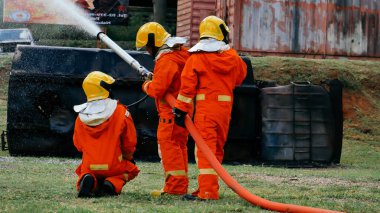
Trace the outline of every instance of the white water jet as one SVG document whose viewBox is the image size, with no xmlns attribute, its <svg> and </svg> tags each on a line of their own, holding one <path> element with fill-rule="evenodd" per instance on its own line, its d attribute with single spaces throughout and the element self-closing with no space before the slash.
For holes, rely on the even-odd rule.
<svg viewBox="0 0 380 213">
<path fill-rule="evenodd" d="M 97 36 L 97 34 L 102 31 L 101 30 L 95 23 L 90 20 L 86 12 L 81 8 L 74 4 L 74 2 L 70 0 L 45 0 L 44 4 L 45 3 L 47 7 L 50 11 L 53 11 L 65 20 L 79 27 L 83 30 L 93 36 Z"/>
<path fill-rule="evenodd" d="M 104 33 L 100 33 L 101 31 L 99 27 L 87 17 L 86 12 L 81 8 L 75 5 L 72 1 L 68 0 L 52 0 L 44 3 L 51 12 L 55 12 L 65 20 L 78 26 L 87 32 L 91 35 L 96 36 L 117 54 L 126 62 L 132 67 L 138 71 L 140 75 L 146 78 L 151 78 L 149 77 L 153 74 L 143 66 L 136 60 L 132 57 L 114 42 Z"/>
</svg>

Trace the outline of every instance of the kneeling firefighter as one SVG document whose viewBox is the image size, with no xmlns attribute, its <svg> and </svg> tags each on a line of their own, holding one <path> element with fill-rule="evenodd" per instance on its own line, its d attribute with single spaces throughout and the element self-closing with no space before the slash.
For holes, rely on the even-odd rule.
<svg viewBox="0 0 380 213">
<path fill-rule="evenodd" d="M 164 96 L 167 92 L 176 97 L 179 91 L 181 83 L 180 79 L 182 71 L 189 54 L 183 45 L 187 42 L 185 38 L 177 37 L 173 37 L 158 23 L 152 21 L 141 26 L 136 35 L 136 48 L 139 49 L 145 47 L 149 54 L 154 57 L 155 62 L 155 67 L 153 73 L 153 79 L 143 82 L 142 90 L 151 97 L 155 99 L 156 106 L 159 116 L 159 121 L 157 133 L 158 151 L 165 174 L 165 183 L 162 190 L 155 190 L 150 194 L 155 197 L 165 194 L 182 195 L 187 194 L 188 184 L 188 179 L 187 175 L 188 169 L 188 160 L 187 149 L 188 131 L 184 128 L 174 124 L 174 117 L 171 106 L 164 100 Z M 189 105 L 189 111 L 192 111 L 192 107 Z"/>
<path fill-rule="evenodd" d="M 188 51 L 192 54 L 187 61 L 182 73 L 181 82 L 181 88 L 173 111 L 175 114 L 175 122 L 179 125 L 184 126 L 185 115 L 192 111 L 193 101 L 194 97 L 196 101 L 195 108 L 194 123 L 205 141 L 220 163 L 224 155 L 224 147 L 227 137 L 233 101 L 233 90 L 236 85 L 240 85 L 246 76 L 247 70 L 246 65 L 236 52 L 228 44 L 228 34 L 229 30 L 224 21 L 215 16 L 207 16 L 201 23 L 199 27 L 200 37 L 200 41 Z M 189 199 L 219 199 L 219 187 L 217 174 L 207 160 L 204 154 L 195 147 L 196 162 L 199 170 L 198 181 L 199 188 L 190 195 L 183 197 Z"/>
<path fill-rule="evenodd" d="M 116 100 L 109 98 L 110 94 L 110 87 L 115 81 L 112 77 L 104 73 L 98 71 L 94 71 L 87 75 L 83 82 L 82 86 L 87 98 L 87 103 L 74 106 L 74 110 L 79 114 L 76 120 L 73 139 L 75 147 L 82 153 L 82 162 L 75 171 L 79 177 L 77 183 L 78 197 L 90 197 L 94 195 L 119 195 L 125 183 L 133 179 L 138 175 L 139 171 L 133 160 L 133 154 L 137 143 L 136 132 L 132 117 L 127 108 Z"/>
</svg>

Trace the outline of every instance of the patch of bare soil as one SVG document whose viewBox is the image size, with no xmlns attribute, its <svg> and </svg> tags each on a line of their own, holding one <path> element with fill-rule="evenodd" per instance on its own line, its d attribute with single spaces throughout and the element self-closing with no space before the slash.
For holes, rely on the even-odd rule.
<svg viewBox="0 0 380 213">
<path fill-rule="evenodd" d="M 375 108 L 371 102 L 368 97 L 367 97 L 361 93 L 350 91 L 344 91 L 343 94 L 343 110 L 344 118 L 347 120 L 351 120 L 353 124 L 358 124 L 359 122 L 358 118 L 362 117 L 363 116 L 367 116 L 373 114 L 375 110 Z"/>
<path fill-rule="evenodd" d="M 352 131 L 346 132 L 345 137 L 353 140 L 368 141 L 378 141 L 380 138 L 380 128 L 378 122 L 380 119 L 380 110 L 376 104 L 379 100 L 374 96 L 370 94 L 366 95 L 360 91 L 343 91 L 343 103 L 344 125 L 344 129 L 347 130 L 352 129 L 358 131 Z"/>
<path fill-rule="evenodd" d="M 365 78 L 361 80 L 361 83 L 366 90 L 371 94 L 375 96 L 376 98 L 380 98 L 380 74 L 377 72 L 368 72 L 364 75 L 366 76 Z"/>
</svg>

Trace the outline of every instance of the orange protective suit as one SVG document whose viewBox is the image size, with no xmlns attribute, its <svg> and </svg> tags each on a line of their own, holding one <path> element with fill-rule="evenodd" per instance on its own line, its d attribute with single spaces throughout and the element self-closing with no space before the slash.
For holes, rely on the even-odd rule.
<svg viewBox="0 0 380 213">
<path fill-rule="evenodd" d="M 147 93 L 150 97 L 154 98 L 159 115 L 159 121 L 157 133 L 158 146 L 158 150 L 165 173 L 165 183 L 163 191 L 170 194 L 182 195 L 187 193 L 188 185 L 188 179 L 187 175 L 188 169 L 188 160 L 187 149 L 188 131 L 184 128 L 174 125 L 174 116 L 170 106 L 163 98 L 166 93 L 169 93 L 177 97 L 181 84 L 180 79 L 182 70 L 189 55 L 189 53 L 182 46 L 181 49 L 165 53 L 161 53 L 155 64 L 153 80 L 145 82 L 143 85 L 143 91 Z M 190 106 L 188 110 L 192 110 L 192 106 Z"/>
<path fill-rule="evenodd" d="M 181 80 L 182 82 L 181 89 L 176 102 L 175 107 L 185 112 L 190 112 L 194 96 L 196 100 L 196 106 L 194 118 L 194 123 L 200 132 L 203 138 L 218 160 L 222 162 L 224 154 L 223 148 L 226 142 L 229 126 L 230 118 L 233 102 L 233 90 L 236 85 L 240 85 L 246 76 L 247 69 L 246 65 L 234 50 L 230 49 L 220 53 L 216 52 L 199 52 L 191 54 L 183 70 Z M 203 199 L 219 199 L 219 193 L 218 176 L 206 159 L 202 152 L 195 147 L 195 152 L 197 164 L 199 171 L 198 181 L 199 187 L 197 191 L 192 194 Z"/>
<path fill-rule="evenodd" d="M 81 180 L 85 174 L 90 174 L 94 177 L 95 181 L 93 190 L 95 191 L 100 180 L 102 182 L 106 180 L 112 183 L 115 189 L 116 193 L 120 194 L 124 184 L 137 176 L 139 172 L 138 167 L 129 161 L 132 160 L 137 141 L 135 128 L 132 117 L 125 106 L 118 103 L 116 108 L 112 115 L 108 120 L 97 126 L 92 127 L 85 124 L 78 117 L 75 124 L 74 136 L 73 137 L 75 147 L 82 153 L 82 162 L 76 170 L 78 176 L 77 187 L 78 191 Z"/>
</svg>

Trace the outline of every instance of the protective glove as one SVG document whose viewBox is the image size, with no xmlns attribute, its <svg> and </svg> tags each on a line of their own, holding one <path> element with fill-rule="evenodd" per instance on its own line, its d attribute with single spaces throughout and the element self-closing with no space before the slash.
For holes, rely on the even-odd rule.
<svg viewBox="0 0 380 213">
<path fill-rule="evenodd" d="M 174 120 L 175 124 L 184 128 L 186 128 L 185 125 L 185 120 L 187 113 L 179 109 L 175 108 L 173 108 Z"/>
</svg>

